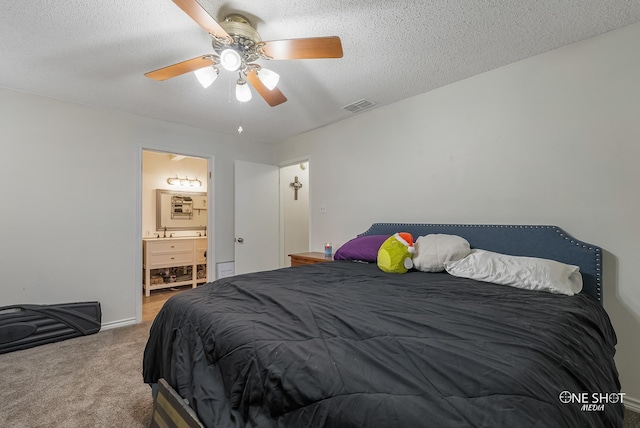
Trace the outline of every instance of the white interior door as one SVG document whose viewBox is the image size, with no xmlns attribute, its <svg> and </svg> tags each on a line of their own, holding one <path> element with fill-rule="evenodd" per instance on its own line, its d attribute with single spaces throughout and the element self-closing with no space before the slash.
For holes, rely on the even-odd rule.
<svg viewBox="0 0 640 428">
<path fill-rule="evenodd" d="M 279 168 L 275 166 L 243 161 L 235 161 L 235 273 L 240 274 L 279 268 L 279 247 L 280 242 L 279 225 Z"/>
</svg>

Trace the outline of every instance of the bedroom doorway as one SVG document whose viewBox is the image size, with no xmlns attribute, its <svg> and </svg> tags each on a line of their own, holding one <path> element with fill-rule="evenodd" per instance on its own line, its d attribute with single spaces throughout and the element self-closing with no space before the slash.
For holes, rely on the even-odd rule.
<svg viewBox="0 0 640 428">
<path fill-rule="evenodd" d="M 142 321 L 153 319 L 166 300 L 174 294 L 205 283 L 210 275 L 209 258 L 207 252 L 212 231 L 209 226 L 210 212 L 212 208 L 209 159 L 190 155 L 142 149 L 141 195 L 142 273 L 139 291 L 142 295 Z M 179 266 L 170 260 L 176 259 L 183 261 Z M 168 254 L 167 251 L 176 251 L 176 254 Z"/>
<path fill-rule="evenodd" d="M 309 243 L 310 206 L 309 201 L 310 190 L 309 171 L 309 160 L 305 159 L 296 163 L 280 167 L 280 180 L 281 232 L 281 266 L 287 267 L 291 265 L 289 254 L 310 252 Z"/>
<path fill-rule="evenodd" d="M 235 246 L 234 275 L 291 266 L 289 254 L 309 251 L 309 187 L 309 160 L 305 158 L 279 166 L 235 160 L 234 203 L 234 240 Z"/>
</svg>

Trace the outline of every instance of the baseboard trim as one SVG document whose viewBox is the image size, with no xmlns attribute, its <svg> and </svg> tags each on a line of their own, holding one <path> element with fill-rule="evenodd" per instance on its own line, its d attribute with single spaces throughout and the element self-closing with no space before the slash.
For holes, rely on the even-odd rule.
<svg viewBox="0 0 640 428">
<path fill-rule="evenodd" d="M 624 404 L 627 409 L 635 412 L 640 413 L 640 400 L 639 400 L 635 398 L 624 395 Z"/>
<path fill-rule="evenodd" d="M 102 323 L 101 328 L 101 330 L 107 330 L 136 324 L 136 319 L 135 317 L 133 318 L 125 319 L 106 323 Z"/>
</svg>

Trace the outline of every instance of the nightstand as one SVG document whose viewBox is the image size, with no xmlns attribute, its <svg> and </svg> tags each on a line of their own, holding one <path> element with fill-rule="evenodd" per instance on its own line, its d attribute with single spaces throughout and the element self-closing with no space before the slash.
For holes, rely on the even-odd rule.
<svg viewBox="0 0 640 428">
<path fill-rule="evenodd" d="M 305 253 L 288 254 L 291 259 L 291 267 L 297 266 L 313 264 L 329 262 L 333 262 L 333 256 L 327 256 L 322 252 L 309 252 Z"/>
</svg>

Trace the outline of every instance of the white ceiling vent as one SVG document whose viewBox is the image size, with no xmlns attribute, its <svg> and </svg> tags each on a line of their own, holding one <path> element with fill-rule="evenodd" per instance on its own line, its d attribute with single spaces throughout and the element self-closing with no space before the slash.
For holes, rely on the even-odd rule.
<svg viewBox="0 0 640 428">
<path fill-rule="evenodd" d="M 376 104 L 363 99 L 360 100 L 345 106 L 341 108 L 352 113 L 356 113 L 368 108 L 369 108 L 375 105 Z"/>
</svg>

